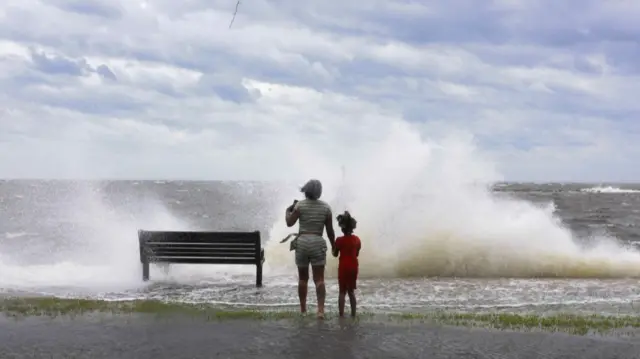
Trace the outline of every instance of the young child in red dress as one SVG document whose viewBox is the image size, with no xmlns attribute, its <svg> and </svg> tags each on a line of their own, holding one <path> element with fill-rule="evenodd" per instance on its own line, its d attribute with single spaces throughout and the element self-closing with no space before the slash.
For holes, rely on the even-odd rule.
<svg viewBox="0 0 640 359">
<path fill-rule="evenodd" d="M 358 236 L 354 235 L 353 231 L 356 227 L 357 222 L 347 210 L 345 213 L 337 216 L 338 223 L 344 235 L 336 239 L 335 246 L 333 253 L 334 257 L 339 257 L 338 279 L 339 285 L 339 316 L 344 317 L 345 295 L 349 296 L 352 317 L 356 317 L 356 301 L 355 292 L 357 281 L 359 263 L 358 259 L 361 247 L 361 242 Z"/>
</svg>

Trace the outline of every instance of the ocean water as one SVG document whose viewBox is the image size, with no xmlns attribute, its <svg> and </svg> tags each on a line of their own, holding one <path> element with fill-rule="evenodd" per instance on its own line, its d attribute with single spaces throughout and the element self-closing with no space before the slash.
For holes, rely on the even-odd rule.
<svg viewBox="0 0 640 359">
<path fill-rule="evenodd" d="M 343 175 L 325 183 L 325 197 L 336 213 L 348 208 L 358 220 L 357 234 L 362 237 L 361 274 L 358 294 L 362 309 L 388 311 L 451 309 L 469 311 L 634 313 L 640 305 L 640 250 L 640 184 L 542 184 L 483 182 L 472 176 L 466 181 L 444 169 L 425 177 L 406 161 L 384 175 Z M 285 227 L 282 215 L 286 206 L 299 195 L 295 184 L 268 182 L 116 181 L 76 181 L 0 180 L 0 292 L 4 295 L 47 295 L 118 300 L 144 298 L 256 307 L 297 307 L 296 276 L 292 253 L 279 240 L 295 229 Z M 260 230 L 266 251 L 264 288 L 254 287 L 254 266 L 195 265 L 172 265 L 167 272 L 152 266 L 151 282 L 142 282 L 137 243 L 137 229 L 162 230 Z M 332 257 L 327 268 L 328 306 L 336 305 L 336 262 Z M 314 292 L 310 290 L 310 304 L 315 303 Z"/>
</svg>

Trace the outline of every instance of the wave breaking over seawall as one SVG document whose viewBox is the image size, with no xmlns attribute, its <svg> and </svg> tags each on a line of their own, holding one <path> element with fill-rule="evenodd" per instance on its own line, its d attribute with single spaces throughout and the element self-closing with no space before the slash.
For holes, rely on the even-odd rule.
<svg viewBox="0 0 640 359">
<path fill-rule="evenodd" d="M 31 290 L 37 287 L 40 293 L 47 293 L 46 288 L 66 288 L 70 291 L 88 292 L 116 292 L 142 287 L 136 230 L 140 228 L 152 228 L 160 230 L 180 229 L 185 230 L 193 228 L 189 223 L 176 217 L 154 198 L 148 198 L 130 205 L 110 206 L 101 192 L 101 183 L 81 182 L 60 182 L 58 186 L 49 186 L 45 183 L 41 183 L 42 188 L 33 187 L 31 197 L 46 199 L 52 202 L 38 206 L 29 203 L 25 212 L 37 222 L 32 228 L 40 227 L 39 232 L 8 232 L 0 246 L 0 290 Z"/>
<path fill-rule="evenodd" d="M 610 237 L 578 238 L 556 217 L 553 203 L 542 206 L 491 191 L 492 184 L 502 180 L 491 163 L 483 158 L 469 139 L 453 137 L 436 143 L 424 141 L 407 123 L 393 124 L 385 143 L 348 164 L 346 177 L 340 178 L 339 162 L 329 174 L 308 172 L 325 183 L 324 199 L 332 205 L 334 216 L 347 209 L 358 219 L 357 233 L 363 241 L 360 263 L 360 277 L 414 277 L 433 276 L 456 277 L 558 277 L 593 278 L 640 277 L 640 252 Z M 266 249 L 268 273 L 289 272 L 294 269 L 293 252 L 278 241 L 296 229 L 287 227 L 282 219 L 274 223 Z M 297 162 L 314 162 L 331 163 L 321 152 L 308 149 L 299 153 L 313 154 L 313 158 L 301 159 Z M 328 276 L 336 276 L 337 260 L 329 255 Z M 301 194 L 293 187 L 291 197 L 300 198 Z M 285 202 L 277 210 L 282 211 L 290 202 Z"/>
</svg>

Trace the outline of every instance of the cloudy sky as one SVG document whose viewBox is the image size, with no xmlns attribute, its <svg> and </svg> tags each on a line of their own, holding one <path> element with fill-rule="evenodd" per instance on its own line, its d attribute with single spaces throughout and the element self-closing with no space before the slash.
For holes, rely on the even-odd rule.
<svg viewBox="0 0 640 359">
<path fill-rule="evenodd" d="M 4 0 L 0 11 L 0 177 L 89 178 L 275 179 L 310 176 L 322 178 L 325 172 L 359 163 L 385 168 L 401 158 L 427 170 L 433 161 L 456 163 L 463 172 L 467 165 L 481 163 L 504 180 L 561 181 L 640 181 L 640 2 L 633 0 L 454 0 L 438 1 L 378 0 L 356 1 L 318 0 L 243 0 L 230 29 L 236 0 Z M 464 161 L 456 154 L 465 151 Z"/>
</svg>

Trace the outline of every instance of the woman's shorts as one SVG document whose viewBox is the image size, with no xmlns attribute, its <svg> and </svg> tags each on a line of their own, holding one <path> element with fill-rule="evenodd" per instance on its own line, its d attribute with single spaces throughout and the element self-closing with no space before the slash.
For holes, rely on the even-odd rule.
<svg viewBox="0 0 640 359">
<path fill-rule="evenodd" d="M 322 266 L 326 264 L 326 259 L 327 245 L 325 239 L 321 236 L 309 234 L 303 234 L 298 237 L 295 252 L 295 262 L 298 267 L 308 267 L 309 265 L 316 266 Z"/>
</svg>

